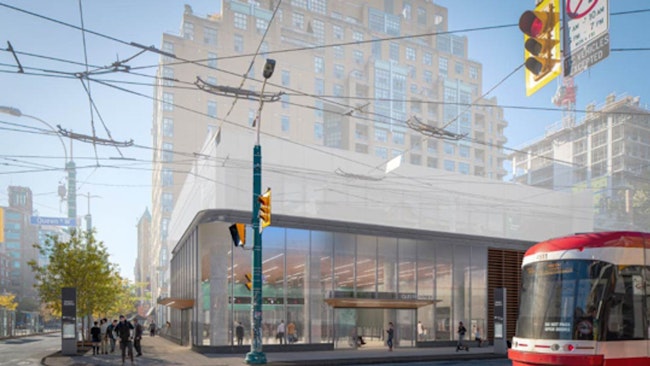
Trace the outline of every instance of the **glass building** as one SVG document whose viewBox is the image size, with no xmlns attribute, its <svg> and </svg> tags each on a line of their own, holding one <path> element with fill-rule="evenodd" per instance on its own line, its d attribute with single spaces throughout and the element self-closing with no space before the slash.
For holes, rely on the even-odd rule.
<svg viewBox="0 0 650 366">
<path fill-rule="evenodd" d="M 282 322 L 295 326 L 295 343 L 337 349 L 354 347 L 353 336 L 362 336 L 366 342 L 383 344 L 388 322 L 394 323 L 398 347 L 415 347 L 417 342 L 454 340 L 456 323 L 462 320 L 470 331 L 488 328 L 488 248 L 497 247 L 525 250 L 531 242 L 357 224 L 282 216 L 274 218 L 274 226 L 266 228 L 263 233 L 263 345 L 279 344 L 276 334 L 277 326 Z M 218 210 L 200 212 L 174 250 L 171 265 L 171 296 L 159 302 L 171 308 L 171 336 L 184 344 L 230 349 L 236 343 L 235 328 L 240 322 L 245 328 L 244 344 L 250 344 L 251 314 L 251 293 L 248 289 L 246 275 L 251 273 L 251 242 L 239 247 L 234 246 L 227 227 L 233 222 L 243 222 L 249 213 Z M 418 322 L 422 323 L 425 333 L 417 335 Z"/>
</svg>

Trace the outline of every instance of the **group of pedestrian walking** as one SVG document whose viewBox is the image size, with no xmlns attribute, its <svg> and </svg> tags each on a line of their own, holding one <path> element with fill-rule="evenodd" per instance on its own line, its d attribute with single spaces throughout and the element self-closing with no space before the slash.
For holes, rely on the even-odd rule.
<svg viewBox="0 0 650 366">
<path fill-rule="evenodd" d="M 100 319 L 99 324 L 95 320 L 94 325 L 91 329 L 91 338 L 93 351 L 93 355 L 109 354 L 109 343 L 110 345 L 110 354 L 115 351 L 117 341 L 118 339 L 121 352 L 122 362 L 124 364 L 128 355 L 132 364 L 134 361 L 134 348 L 136 353 L 136 357 L 142 356 L 142 349 L 141 342 L 144 329 L 135 317 L 132 322 L 127 320 L 124 315 L 120 315 L 119 320 L 115 319 L 111 324 L 106 318 Z M 151 337 L 155 332 L 155 324 L 152 332 L 151 330 Z"/>
</svg>

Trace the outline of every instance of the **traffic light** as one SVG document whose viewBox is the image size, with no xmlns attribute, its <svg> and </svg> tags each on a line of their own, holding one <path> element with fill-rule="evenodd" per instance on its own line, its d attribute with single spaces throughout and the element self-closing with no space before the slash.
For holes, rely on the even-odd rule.
<svg viewBox="0 0 650 366">
<path fill-rule="evenodd" d="M 561 65 L 560 34 L 559 7 L 559 0 L 544 0 L 536 6 L 534 11 L 527 11 L 522 14 L 519 21 L 519 28 L 525 34 L 524 38 L 526 77 L 526 85 L 527 95 L 531 95 L 540 88 L 545 85 L 559 74 Z"/>
<path fill-rule="evenodd" d="M 236 224 L 232 224 L 229 228 L 230 232 L 233 242 L 234 246 L 244 246 L 246 242 L 245 228 L 245 224 L 239 223 L 234 223 Z"/>
<path fill-rule="evenodd" d="M 265 193 L 259 196 L 258 200 L 260 204 L 259 209 L 259 217 L 261 221 L 261 228 L 263 229 L 271 224 L 271 190 L 272 189 L 268 188 Z"/>
<path fill-rule="evenodd" d="M 245 276 L 246 281 L 245 286 L 249 291 L 252 289 L 252 274 L 248 273 L 246 273 Z"/>
</svg>

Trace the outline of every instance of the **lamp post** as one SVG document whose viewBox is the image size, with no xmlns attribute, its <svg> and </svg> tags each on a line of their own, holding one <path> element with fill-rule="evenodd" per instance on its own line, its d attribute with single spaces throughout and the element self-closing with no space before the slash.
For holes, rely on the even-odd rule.
<svg viewBox="0 0 650 366">
<path fill-rule="evenodd" d="M 87 194 L 84 194 L 80 193 L 80 195 L 86 197 L 87 199 L 87 214 L 85 218 L 86 218 L 86 229 L 89 234 L 92 230 L 92 218 L 90 208 L 90 202 L 91 198 L 102 198 L 101 196 L 97 195 L 91 195 L 89 191 Z"/>
<path fill-rule="evenodd" d="M 251 350 L 246 356 L 245 361 L 248 364 L 267 364 L 266 356 L 262 350 L 262 237 L 260 229 L 260 222 L 259 215 L 260 203 L 258 199 L 261 194 L 262 162 L 262 153 L 260 143 L 261 112 L 263 107 L 263 95 L 267 80 L 272 76 L 275 65 L 275 60 L 267 59 L 264 68 L 263 75 L 264 79 L 260 96 L 260 102 L 256 118 L 256 143 L 253 150 L 253 199 L 252 220 L 251 222 L 253 230 L 253 252 L 252 256 L 253 266 L 253 282 L 251 318 L 252 329 Z"/>
<path fill-rule="evenodd" d="M 68 186 L 67 190 L 68 194 L 67 202 L 68 206 L 68 218 L 75 219 L 76 221 L 76 171 L 75 164 L 72 160 L 72 156 L 70 156 L 70 161 L 68 161 L 68 156 L 65 144 L 61 136 L 55 128 L 47 122 L 35 116 L 24 114 L 17 108 L 5 106 L 0 106 L 0 113 L 3 113 L 18 117 L 26 117 L 37 121 L 43 124 L 53 131 L 59 139 L 63 148 L 65 161 L 64 166 L 65 170 L 67 173 L 67 180 Z"/>
</svg>

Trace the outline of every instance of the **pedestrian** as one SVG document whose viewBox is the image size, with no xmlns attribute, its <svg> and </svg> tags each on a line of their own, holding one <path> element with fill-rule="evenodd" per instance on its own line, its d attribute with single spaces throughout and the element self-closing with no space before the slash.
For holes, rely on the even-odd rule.
<svg viewBox="0 0 650 366">
<path fill-rule="evenodd" d="M 115 329 L 118 323 L 118 319 L 114 319 L 107 329 L 107 335 L 109 339 L 110 345 L 110 353 L 114 353 L 116 344 L 116 340 Z"/>
<path fill-rule="evenodd" d="M 132 324 L 126 320 L 125 315 L 120 315 L 119 322 L 115 328 L 115 331 L 120 341 L 120 346 L 122 358 L 122 364 L 126 363 L 125 362 L 126 354 L 127 351 L 132 364 L 134 362 L 133 353 L 133 332 L 134 328 Z"/>
<path fill-rule="evenodd" d="M 458 339 L 457 347 L 456 351 L 463 350 L 469 351 L 469 347 L 463 344 L 462 342 L 466 332 L 466 328 L 464 326 L 462 321 L 460 321 L 457 329 Z"/>
<path fill-rule="evenodd" d="M 155 336 L 156 326 L 155 322 L 153 321 L 152 321 L 149 326 L 150 334 L 151 337 L 153 337 Z"/>
<path fill-rule="evenodd" d="M 296 331 L 296 327 L 294 323 L 293 322 L 289 322 L 287 326 L 287 343 L 295 343 L 297 340 Z"/>
<path fill-rule="evenodd" d="M 236 333 L 237 345 L 239 346 L 243 345 L 244 329 L 243 325 L 240 323 L 242 322 L 238 322 L 238 324 L 236 327 Z"/>
<path fill-rule="evenodd" d="M 166 330 L 165 333 L 167 335 L 169 335 L 170 330 L 171 326 L 171 324 L 168 320 L 165 325 Z"/>
<path fill-rule="evenodd" d="M 425 336 L 425 331 L 423 326 L 421 322 L 422 321 L 418 321 L 417 330 L 418 335 L 418 339 L 421 341 L 424 340 Z"/>
<path fill-rule="evenodd" d="M 481 343 L 483 342 L 483 338 L 482 340 L 480 333 L 480 330 L 477 326 L 475 334 L 475 341 L 479 342 L 478 343 L 478 347 L 481 347 Z"/>
<path fill-rule="evenodd" d="M 280 344 L 283 344 L 285 335 L 285 325 L 282 319 L 281 321 L 277 328 L 276 337 L 279 341 Z"/>
<path fill-rule="evenodd" d="M 134 347 L 137 353 L 136 356 L 137 357 L 143 356 L 142 355 L 141 341 L 143 334 L 144 330 L 143 326 L 139 323 L 137 318 L 134 318 L 133 322 L 134 324 Z"/>
<path fill-rule="evenodd" d="M 388 324 L 388 329 L 386 330 L 387 334 L 387 340 L 386 342 L 389 348 L 389 351 L 393 352 L 393 341 L 394 333 L 393 324 L 394 323 L 390 322 Z"/>
<path fill-rule="evenodd" d="M 100 353 L 101 333 L 101 329 L 98 325 L 98 321 L 94 321 L 94 325 L 90 330 L 92 346 L 93 351 L 93 355 L 96 355 Z"/>
<path fill-rule="evenodd" d="M 103 318 L 100 322 L 101 336 L 101 354 L 108 354 L 109 343 L 108 332 L 109 323 L 107 318 Z"/>
</svg>

